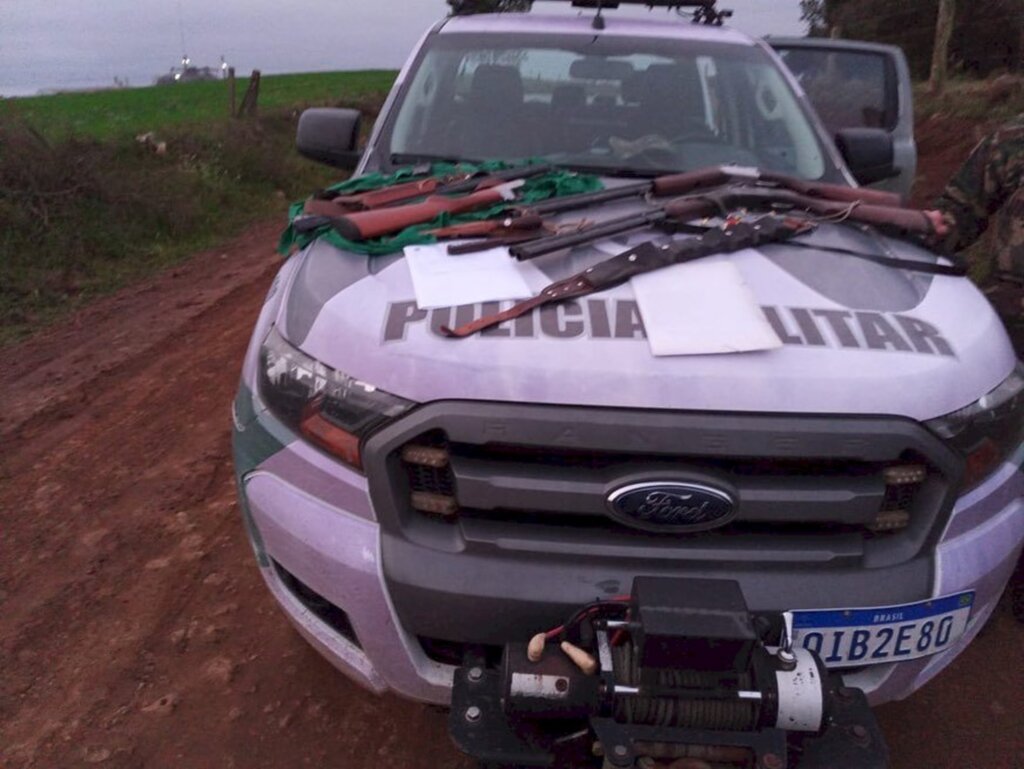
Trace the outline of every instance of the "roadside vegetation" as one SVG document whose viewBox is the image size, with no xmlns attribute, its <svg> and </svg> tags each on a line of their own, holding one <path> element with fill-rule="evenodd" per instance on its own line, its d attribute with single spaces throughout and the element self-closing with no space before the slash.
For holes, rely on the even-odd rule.
<svg viewBox="0 0 1024 769">
<path fill-rule="evenodd" d="M 295 126 L 300 109 L 314 105 L 355 106 L 372 119 L 395 76 L 394 72 L 356 72 L 263 77 L 257 118 L 233 119 L 228 116 L 227 84 L 222 81 L 89 93 L 75 93 L 0 101 L 0 346 L 19 339 L 87 301 L 232 236 L 255 220 L 285 211 L 288 201 L 337 179 L 341 173 L 302 159 L 293 148 Z M 238 99 L 245 90 L 245 80 L 238 82 Z"/>
<path fill-rule="evenodd" d="M 287 202 L 339 178 L 340 173 L 299 158 L 293 147 L 295 123 L 302 108 L 317 105 L 356 106 L 372 119 L 395 78 L 395 72 L 369 71 L 272 76 L 262 78 L 258 119 L 229 119 L 227 83 L 220 81 L 147 88 L 61 94 L 0 101 L 0 346 L 17 340 L 92 299 L 234 235 L 251 222 L 286 211 Z M 1024 82 L 1009 76 L 982 81 L 954 78 L 937 97 L 923 84 L 915 90 L 919 147 L 931 170 L 919 176 L 917 203 L 924 206 L 933 199 L 982 131 L 1024 111 Z M 236 85 L 239 102 L 248 82 L 241 78 Z M 135 137 L 152 134 L 144 143 Z"/>
<path fill-rule="evenodd" d="M 982 131 L 989 125 L 1006 121 L 1024 113 L 1024 77 L 1006 74 L 982 80 L 960 76 L 947 81 L 942 92 L 936 95 L 926 82 L 915 88 L 915 113 L 918 121 L 938 115 L 967 120 L 981 121 L 979 127 Z"/>
</svg>

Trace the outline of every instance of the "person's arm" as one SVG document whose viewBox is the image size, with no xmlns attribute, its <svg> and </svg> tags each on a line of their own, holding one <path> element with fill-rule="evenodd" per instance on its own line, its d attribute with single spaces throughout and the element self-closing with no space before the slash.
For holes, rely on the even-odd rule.
<svg viewBox="0 0 1024 769">
<path fill-rule="evenodd" d="M 964 249 L 978 240 L 987 228 L 991 217 L 1006 201 L 1017 187 L 1008 177 L 1011 169 L 1007 167 L 1011 161 L 1002 150 L 1004 140 L 999 131 L 982 140 L 974 149 L 963 165 L 953 177 L 936 204 L 950 230 L 948 245 L 954 250 Z"/>
</svg>

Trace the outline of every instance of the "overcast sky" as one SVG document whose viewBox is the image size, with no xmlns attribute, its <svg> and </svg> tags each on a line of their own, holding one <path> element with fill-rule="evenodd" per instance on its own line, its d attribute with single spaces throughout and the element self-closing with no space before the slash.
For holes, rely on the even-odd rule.
<svg viewBox="0 0 1024 769">
<path fill-rule="evenodd" d="M 258 67 L 267 73 L 366 68 L 398 68 L 424 29 L 447 12 L 444 0 L 93 0 L 0 0 L 0 95 L 31 94 L 43 89 L 96 87 L 112 84 L 114 77 L 128 78 L 132 85 L 145 85 L 176 64 L 186 52 L 195 64 L 217 66 L 222 55 L 242 72 Z M 720 5 L 737 11 L 731 25 L 754 35 L 803 34 L 797 0 L 726 0 Z M 552 2 L 537 2 L 537 11 L 575 12 Z M 629 13 L 648 13 L 638 8 Z"/>
</svg>

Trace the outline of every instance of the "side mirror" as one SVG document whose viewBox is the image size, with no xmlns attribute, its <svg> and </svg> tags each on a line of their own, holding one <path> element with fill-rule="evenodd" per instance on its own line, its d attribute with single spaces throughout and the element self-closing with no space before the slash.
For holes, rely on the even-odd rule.
<svg viewBox="0 0 1024 769">
<path fill-rule="evenodd" d="M 899 172 L 895 167 L 893 140 L 889 132 L 883 129 L 865 128 L 847 128 L 839 131 L 835 137 L 836 145 L 857 182 L 865 185 L 891 178 L 897 176 Z"/>
<path fill-rule="evenodd" d="M 357 148 L 362 114 L 357 110 L 333 108 L 312 108 L 301 112 L 296 135 L 296 144 L 298 152 L 309 159 L 329 165 L 350 170 L 355 168 L 359 161 L 361 153 Z"/>
</svg>

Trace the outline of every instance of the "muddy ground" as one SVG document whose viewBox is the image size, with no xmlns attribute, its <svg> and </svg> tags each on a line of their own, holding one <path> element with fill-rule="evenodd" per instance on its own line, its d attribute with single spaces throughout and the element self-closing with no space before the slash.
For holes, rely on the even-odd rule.
<svg viewBox="0 0 1024 769">
<path fill-rule="evenodd" d="M 262 584 L 239 521 L 230 468 L 229 407 L 251 326 L 280 259 L 272 251 L 279 223 L 267 222 L 217 251 L 205 253 L 158 277 L 112 296 L 5 352 L 0 373 L 0 764 L 5 769 L 97 766 L 162 768 L 205 767 L 471 767 L 449 744 L 442 712 L 396 699 L 368 695 L 343 678 L 296 635 Z M 1008 769 L 1024 767 L 1024 627 L 1014 623 L 1006 601 L 978 640 L 947 672 L 912 698 L 878 710 L 898 769 L 941 767 Z M 921 137 L 924 153 L 932 140 L 942 159 L 921 171 L 932 189 L 960 161 L 972 141 L 961 132 L 940 125 Z"/>
</svg>

